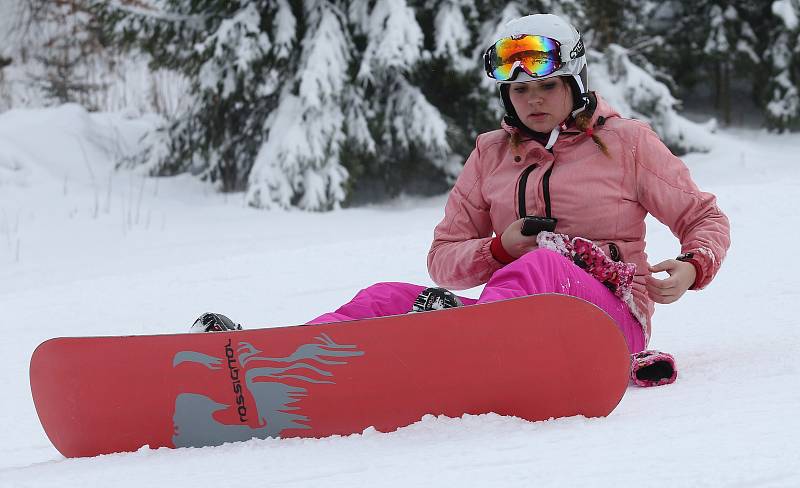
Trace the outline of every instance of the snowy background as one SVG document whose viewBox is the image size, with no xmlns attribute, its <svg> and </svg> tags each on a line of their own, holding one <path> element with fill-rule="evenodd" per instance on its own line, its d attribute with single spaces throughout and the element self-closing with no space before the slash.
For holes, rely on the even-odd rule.
<svg viewBox="0 0 800 488">
<path fill-rule="evenodd" d="M 707 137 L 711 152 L 684 157 L 701 187 L 717 194 L 732 223 L 733 246 L 720 274 L 707 291 L 688 293 L 679 303 L 657 308 L 652 346 L 673 353 L 680 367 L 676 384 L 652 389 L 630 388 L 617 409 L 605 419 L 570 418 L 534 423 L 494 415 L 426 419 L 393 433 L 374 432 L 316 440 L 258 440 L 212 448 L 150 451 L 67 461 L 53 449 L 39 425 L 28 389 L 27 370 L 31 352 L 40 342 L 55 336 L 139 334 L 185 331 L 196 316 L 207 310 L 224 312 L 249 328 L 300 323 L 334 308 L 373 281 L 398 280 L 430 284 L 424 262 L 434 226 L 442 216 L 445 196 L 424 199 L 401 198 L 385 205 L 317 213 L 254 210 L 244 204 L 244 194 L 218 194 L 191 177 L 145 178 L 131 171 L 114 171 L 112 160 L 132 150 L 148 122 L 115 114 L 92 114 L 70 105 L 52 109 L 8 111 L 0 115 L 0 306 L 4 328 L 0 350 L 5 366 L 0 373 L 0 487 L 170 486 L 191 488 L 241 483 L 268 486 L 639 486 L 800 486 L 798 353 L 800 338 L 797 316 L 799 262 L 795 257 L 798 226 L 800 136 L 771 135 L 757 129 L 730 129 Z M 675 256 L 679 249 L 671 234 L 655 221 L 648 228 L 651 262 Z"/>
<path fill-rule="evenodd" d="M 704 149 L 704 135 L 712 126 L 695 126 L 677 115 L 683 101 L 704 122 L 714 117 L 724 126 L 747 119 L 775 131 L 800 131 L 800 0 L 753 1 L 749 0 L 606 0 L 242 0 L 238 2 L 182 0 L 0 0 L 0 109 L 49 107 L 74 102 L 92 111 L 159 114 L 154 130 L 119 164 L 159 176 L 191 174 L 223 192 L 245 192 L 248 205 L 265 209 L 298 209 L 322 211 L 385 200 L 403 193 L 429 196 L 445 192 L 453 182 L 479 133 L 494 129 L 503 113 L 495 85 L 483 72 L 482 55 L 505 22 L 532 12 L 552 12 L 566 17 L 580 29 L 588 50 L 589 86 L 605 94 L 622 115 L 645 119 L 671 148 L 680 153 Z"/>
</svg>

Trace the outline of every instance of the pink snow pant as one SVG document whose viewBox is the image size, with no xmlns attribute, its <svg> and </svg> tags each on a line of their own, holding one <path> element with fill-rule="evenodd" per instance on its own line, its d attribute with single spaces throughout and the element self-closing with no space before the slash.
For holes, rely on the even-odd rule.
<svg viewBox="0 0 800 488">
<path fill-rule="evenodd" d="M 499 300 L 546 293 L 555 293 L 578 297 L 597 305 L 612 317 L 622 332 L 631 353 L 639 352 L 645 348 L 644 334 L 641 327 L 624 302 L 616 296 L 598 280 L 558 253 L 545 249 L 536 249 L 495 272 L 487 283 L 478 299 L 459 297 L 464 305 L 480 304 Z M 307 324 L 327 323 L 409 313 L 416 298 L 425 287 L 407 283 L 387 282 L 378 283 L 360 291 L 353 299 L 335 311 L 323 314 Z"/>
</svg>

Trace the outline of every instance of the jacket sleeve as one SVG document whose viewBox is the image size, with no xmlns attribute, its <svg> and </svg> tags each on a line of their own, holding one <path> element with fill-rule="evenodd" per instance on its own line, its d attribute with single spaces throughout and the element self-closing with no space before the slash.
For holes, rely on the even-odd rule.
<svg viewBox="0 0 800 488">
<path fill-rule="evenodd" d="M 488 204 L 483 197 L 481 188 L 480 167 L 480 151 L 476 145 L 449 195 L 445 208 L 444 218 L 434 229 L 434 239 L 428 254 L 428 269 L 432 280 L 440 286 L 456 290 L 470 288 L 487 282 L 493 273 L 502 266 L 491 254 L 490 246 L 493 233 Z"/>
<path fill-rule="evenodd" d="M 695 282 L 691 289 L 702 289 L 710 283 L 720 268 L 730 245 L 730 226 L 728 218 L 717 206 L 715 196 L 700 190 L 692 179 L 689 170 L 681 160 L 673 155 L 650 128 L 644 126 L 639 134 L 635 155 L 636 182 L 639 201 L 645 209 L 661 222 L 668 226 L 681 243 L 681 253 L 693 253 L 691 260 L 697 271 Z"/>
</svg>

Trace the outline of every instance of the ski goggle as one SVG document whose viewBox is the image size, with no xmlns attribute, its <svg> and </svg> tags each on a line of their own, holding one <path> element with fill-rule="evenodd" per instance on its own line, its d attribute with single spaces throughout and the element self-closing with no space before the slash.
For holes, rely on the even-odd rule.
<svg viewBox="0 0 800 488">
<path fill-rule="evenodd" d="M 515 77 L 520 68 L 533 78 L 543 77 L 553 73 L 560 69 L 564 64 L 561 58 L 561 44 L 556 40 L 548 37 L 537 35 L 523 35 L 503 38 L 488 48 L 484 56 L 484 62 L 487 75 L 499 81 L 508 81 Z"/>
</svg>

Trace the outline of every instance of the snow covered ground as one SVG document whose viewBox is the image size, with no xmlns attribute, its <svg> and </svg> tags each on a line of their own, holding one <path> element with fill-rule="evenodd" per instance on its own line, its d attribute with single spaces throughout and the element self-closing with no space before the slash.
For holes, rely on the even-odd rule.
<svg viewBox="0 0 800 488">
<path fill-rule="evenodd" d="M 630 388 L 617 409 L 605 419 L 568 418 L 535 423 L 493 415 L 449 419 L 431 417 L 393 433 L 366 432 L 360 435 L 313 440 L 259 440 L 204 449 L 150 450 L 85 459 L 64 460 L 51 445 L 40 427 L 30 396 L 27 373 L 31 353 L 39 343 L 54 336 L 140 334 L 184 331 L 201 311 L 220 311 L 250 327 L 296 324 L 336 307 L 364 286 L 376 281 L 398 280 L 430 284 L 424 261 L 434 226 L 441 217 L 445 197 L 399 200 L 392 204 L 320 214 L 257 211 L 244 206 L 242 195 L 218 195 L 189 177 L 151 179 L 125 170 L 113 172 L 114 161 L 132 148 L 146 124 L 117 115 L 88 115 L 75 105 L 52 110 L 6 112 L 0 116 L 0 354 L 5 366 L 0 373 L 0 486 L 4 487 L 283 486 L 737 486 L 800 487 L 800 368 L 800 334 L 797 241 L 800 236 L 800 136 L 731 129 L 712 138 L 713 152 L 685 157 L 699 185 L 715 193 L 732 222 L 733 245 L 723 269 L 709 289 L 657 310 L 652 346 L 676 354 L 680 379 L 673 385 L 651 389 Z M 651 263 L 676 255 L 679 248 L 669 231 L 653 221 L 648 229 Z"/>
</svg>

